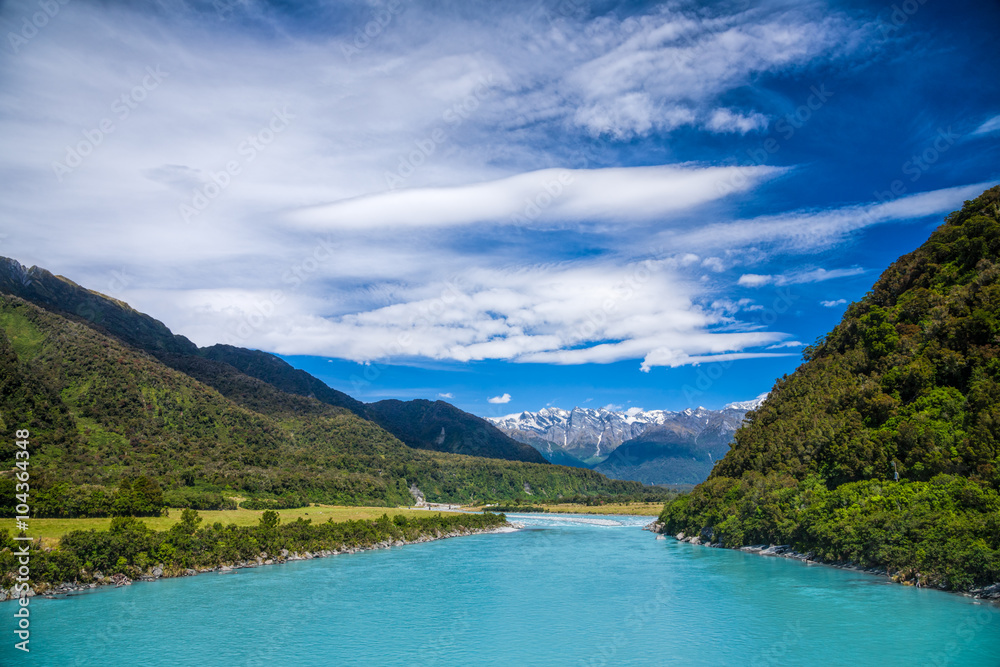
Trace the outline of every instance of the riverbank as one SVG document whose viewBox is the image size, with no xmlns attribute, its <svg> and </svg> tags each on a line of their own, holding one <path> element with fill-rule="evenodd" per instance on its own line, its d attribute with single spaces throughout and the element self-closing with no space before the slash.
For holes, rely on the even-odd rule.
<svg viewBox="0 0 1000 667">
<path fill-rule="evenodd" d="M 530 507 L 532 511 L 550 513 L 608 515 L 643 516 L 657 516 L 662 512 L 664 504 L 660 502 L 652 503 L 625 503 L 594 505 L 590 505 L 574 503 L 552 504 L 536 504 L 520 507 Z M 469 509 L 485 511 L 492 511 L 488 505 Z M 502 511 L 509 511 L 502 508 L 510 507 L 509 512 L 517 513 L 516 506 L 508 506 L 501 506 Z"/>
<path fill-rule="evenodd" d="M 893 582 L 908 586 L 927 587 L 989 601 L 1000 604 L 1000 581 L 988 586 L 962 591 L 951 590 L 935 584 L 924 582 L 920 573 L 914 572 L 898 572 L 894 574 L 884 567 L 867 567 L 856 563 L 827 561 L 820 558 L 811 552 L 802 553 L 794 551 L 789 545 L 750 545 L 732 549 L 761 556 L 785 558 L 886 577 Z M 670 536 L 680 542 L 713 548 L 727 548 L 721 543 L 713 543 L 696 536 L 687 536 L 683 532 Z M 664 525 L 657 520 L 643 528 L 665 538 Z"/>
<path fill-rule="evenodd" d="M 384 540 L 370 545 L 341 546 L 340 548 L 298 552 L 291 552 L 286 548 L 273 555 L 263 551 L 254 559 L 223 563 L 216 566 L 189 568 L 165 568 L 161 565 L 148 568 L 146 572 L 134 578 L 122 573 L 106 576 L 99 571 L 94 573 L 90 582 L 82 583 L 77 581 L 56 583 L 39 582 L 27 590 L 26 597 L 42 596 L 48 598 L 62 598 L 81 594 L 109 586 L 118 587 L 129 586 L 136 582 L 145 582 L 210 573 L 228 574 L 243 569 L 285 564 L 291 562 L 336 556 L 409 545 L 480 534 L 496 534 L 516 531 L 519 526 L 509 521 L 501 525 L 483 528 L 462 528 L 443 533 L 437 530 L 432 534 L 421 535 L 413 539 Z M 18 597 L 13 588 L 0 588 L 0 602 L 13 600 Z"/>
<path fill-rule="evenodd" d="M 301 519 L 283 524 L 275 511 L 265 511 L 255 526 L 224 525 L 218 522 L 206 526 L 197 512 L 185 509 L 179 523 L 164 531 L 154 531 L 134 517 L 113 518 L 108 531 L 76 530 L 63 536 L 56 547 L 48 547 L 37 540 L 26 542 L 11 538 L 7 531 L 0 531 L 0 587 L 8 599 L 18 590 L 17 577 L 26 577 L 33 593 L 40 594 L 56 590 L 66 592 L 110 585 L 127 585 L 133 581 L 185 576 L 206 571 L 226 572 L 237 569 L 297 560 L 347 553 L 511 528 L 503 514 L 437 513 L 416 517 L 400 514 L 390 517 L 385 513 L 377 519 L 316 523 Z M 21 553 L 28 544 L 29 554 Z"/>
</svg>

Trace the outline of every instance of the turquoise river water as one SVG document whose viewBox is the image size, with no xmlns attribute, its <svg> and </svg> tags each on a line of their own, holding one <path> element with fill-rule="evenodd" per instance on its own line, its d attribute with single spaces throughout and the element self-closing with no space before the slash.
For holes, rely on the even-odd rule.
<svg viewBox="0 0 1000 667">
<path fill-rule="evenodd" d="M 956 595 L 890 584 L 884 578 L 817 565 L 661 540 L 640 528 L 651 518 L 543 516 L 510 516 L 527 527 L 514 533 L 480 535 L 221 574 L 209 574 L 103 590 L 66 599 L 34 599 L 31 603 L 31 654 L 13 649 L 13 603 L 0 604 L 4 633 L 0 665 L 246 666 L 267 665 L 844 665 L 953 665 L 967 667 L 1000 665 L 1000 608 Z"/>
</svg>

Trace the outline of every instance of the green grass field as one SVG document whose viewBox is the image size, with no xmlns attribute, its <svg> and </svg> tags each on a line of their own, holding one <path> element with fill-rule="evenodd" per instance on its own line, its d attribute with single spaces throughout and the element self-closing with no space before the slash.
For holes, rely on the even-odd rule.
<svg viewBox="0 0 1000 667">
<path fill-rule="evenodd" d="M 550 512 L 582 514 L 611 515 L 609 514 L 648 516 L 658 516 L 663 510 L 664 503 L 632 503 L 630 504 L 609 504 L 597 506 L 589 506 L 581 504 L 546 504 L 540 505 Z"/>
<path fill-rule="evenodd" d="M 299 518 L 310 519 L 315 523 L 325 522 L 330 519 L 336 522 L 361 519 L 375 519 L 384 514 L 391 516 L 398 514 L 409 516 L 425 516 L 434 512 L 404 508 L 332 506 L 317 505 L 304 508 L 276 510 L 283 523 L 294 521 Z M 61 536 L 74 530 L 106 530 L 110 525 L 111 517 L 103 518 L 54 518 L 29 520 L 27 534 L 36 538 L 40 537 L 47 546 L 56 543 Z M 201 525 L 208 525 L 218 522 L 223 524 L 252 525 L 257 524 L 264 511 L 238 509 L 215 511 L 208 510 L 197 512 L 203 520 Z M 167 517 L 147 517 L 140 520 L 154 530 L 165 530 L 180 521 L 182 509 L 170 509 Z M 15 518 L 0 519 L 0 530 L 7 529 L 16 535 Z"/>
</svg>

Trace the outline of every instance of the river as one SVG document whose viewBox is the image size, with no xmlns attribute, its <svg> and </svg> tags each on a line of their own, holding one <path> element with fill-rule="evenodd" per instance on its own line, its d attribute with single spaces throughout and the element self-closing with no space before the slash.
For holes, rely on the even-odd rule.
<svg viewBox="0 0 1000 667">
<path fill-rule="evenodd" d="M 885 578 L 812 564 L 656 539 L 642 528 L 650 517 L 510 516 L 526 526 L 519 532 L 472 536 L 335 557 L 102 590 L 66 599 L 34 599 L 31 603 L 31 654 L 16 651 L 9 631 L 0 649 L 3 665 L 253 666 L 258 665 L 755 665 L 959 665 L 967 667 L 1000 665 L 1000 611 L 996 606 L 941 592 L 889 584 Z M 17 607 L 6 602 L 0 612 L 8 617 Z"/>
</svg>

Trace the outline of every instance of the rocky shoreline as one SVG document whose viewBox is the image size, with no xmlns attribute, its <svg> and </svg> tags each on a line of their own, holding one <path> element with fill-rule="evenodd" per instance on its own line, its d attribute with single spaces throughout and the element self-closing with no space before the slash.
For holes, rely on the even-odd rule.
<svg viewBox="0 0 1000 667">
<path fill-rule="evenodd" d="M 132 585 L 135 581 L 151 582 L 160 579 L 182 577 L 214 572 L 221 574 L 233 573 L 237 570 L 333 556 L 435 541 L 445 539 L 480 534 L 506 533 L 518 530 L 518 525 L 508 522 L 504 525 L 488 528 L 454 530 L 447 532 L 435 531 L 434 535 L 423 535 L 413 540 L 386 540 L 367 546 L 342 547 L 336 549 L 297 553 L 283 549 L 277 554 L 260 553 L 256 559 L 222 564 L 214 567 L 165 569 L 162 564 L 148 568 L 145 573 L 133 579 L 123 574 L 107 576 L 98 571 L 93 574 L 94 581 L 88 583 L 70 582 L 61 582 L 57 584 L 39 582 L 25 592 L 27 597 L 64 598 L 108 586 L 119 587 Z M 11 589 L 0 588 L 0 602 L 16 599 Z"/>
<path fill-rule="evenodd" d="M 801 553 L 795 551 L 788 545 L 746 545 L 745 546 L 733 549 L 764 556 L 787 558 L 886 577 L 895 583 L 920 587 L 929 587 L 948 592 L 955 592 L 925 581 L 919 572 L 893 574 L 884 567 L 866 567 L 857 563 L 828 561 L 820 558 L 812 552 Z M 1000 604 L 1000 581 L 991 585 L 958 593 L 965 596 L 989 601 Z M 711 530 L 706 529 L 701 535 L 687 536 L 682 532 L 673 536 L 677 541 L 714 548 L 727 548 L 720 542 L 711 542 Z M 665 535 L 665 525 L 658 521 L 654 521 L 643 528 L 658 534 L 658 539 Z"/>
</svg>

